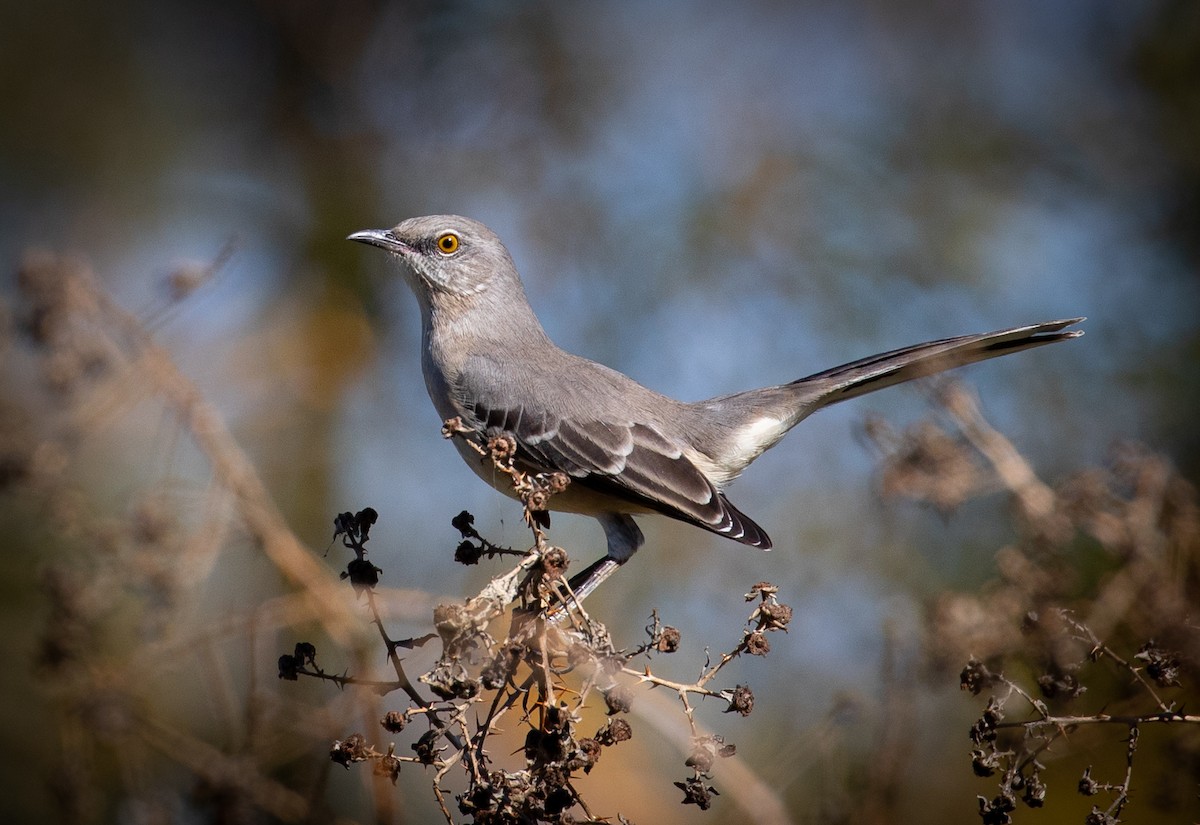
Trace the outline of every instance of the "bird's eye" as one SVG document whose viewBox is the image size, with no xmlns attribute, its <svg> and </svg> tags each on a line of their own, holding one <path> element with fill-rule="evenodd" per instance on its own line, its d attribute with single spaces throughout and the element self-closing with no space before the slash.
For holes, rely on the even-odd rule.
<svg viewBox="0 0 1200 825">
<path fill-rule="evenodd" d="M 449 255 L 455 253 L 459 248 L 460 244 L 460 240 L 458 236 L 451 232 L 446 232 L 438 237 L 436 241 L 436 245 L 438 249 L 442 254 Z"/>
</svg>

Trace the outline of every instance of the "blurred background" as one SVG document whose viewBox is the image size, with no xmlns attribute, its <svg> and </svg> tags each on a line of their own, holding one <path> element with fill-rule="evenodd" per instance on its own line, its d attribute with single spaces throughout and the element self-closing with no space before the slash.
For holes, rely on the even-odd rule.
<svg viewBox="0 0 1200 825">
<path fill-rule="evenodd" d="M 963 370 L 986 415 L 1048 483 L 1104 462 L 1114 441 L 1141 441 L 1185 479 L 1197 478 L 1200 338 L 1200 6 L 1189 2 L 640 3 L 49 1 L 3 4 L 0 24 L 0 259 L 3 263 L 4 577 L 0 624 L 8 641 L 3 710 L 7 821 L 287 821 L 286 811 L 226 797 L 189 742 L 261 760 L 275 781 L 314 800 L 310 820 L 437 822 L 428 773 L 406 768 L 396 788 L 327 764 L 328 739 L 364 728 L 391 702 L 315 683 L 276 682 L 276 656 L 320 630 L 311 616 L 254 624 L 255 608 L 292 590 L 237 522 L 188 421 L 132 363 L 114 379 L 38 362 L 19 291 L 48 255 L 70 255 L 166 352 L 240 444 L 294 533 L 319 557 L 337 512 L 371 506 L 381 513 L 369 549 L 394 597 L 395 636 L 426 633 L 432 603 L 473 593 L 503 567 L 454 565 L 451 517 L 467 508 L 489 540 L 518 546 L 528 540 L 517 505 L 480 484 L 443 441 L 420 374 L 418 308 L 387 257 L 343 238 L 420 214 L 459 213 L 486 222 L 506 241 L 551 338 L 667 394 L 690 400 L 782 381 L 921 340 L 1086 314 L 1085 338 Z M 683 650 L 662 667 L 683 679 L 739 639 L 750 585 L 771 580 L 797 615 L 768 658 L 736 662 L 729 681 L 752 684 L 759 702 L 747 720 L 701 710 L 796 822 L 854 821 L 855 801 L 871 784 L 892 678 L 908 682 L 904 764 L 885 805 L 894 822 L 972 821 L 991 786 L 971 773 L 967 732 L 980 704 L 958 691 L 957 661 L 928 678 L 925 620 L 938 593 L 977 590 L 997 577 L 996 552 L 1017 534 L 1004 494 L 980 497 L 942 514 L 884 497 L 863 420 L 880 414 L 899 431 L 928 410 L 919 386 L 888 391 L 826 411 L 803 424 L 732 487 L 730 498 L 770 532 L 777 547 L 766 555 L 666 520 L 644 519 L 647 547 L 590 604 L 616 637 L 633 644 L 653 609 L 683 632 Z M 677 804 L 686 751 L 643 725 L 621 763 L 586 780 L 594 810 L 643 822 L 739 822 L 753 817 L 723 795 L 707 814 Z M 556 516 L 550 537 L 582 565 L 603 551 L 603 535 L 591 519 Z M 1146 790 L 1127 821 L 1195 821 L 1195 785 L 1180 798 Z M 359 650 L 319 644 L 323 666 L 370 674 L 386 663 L 366 635 Z M 1082 821 L 1091 803 L 1072 797 L 1070 779 L 1050 810 L 1018 812 L 1026 822 Z M 86 594 L 124 554 L 140 540 L 143 579 Z M 191 738 L 129 742 L 128 730 L 146 718 L 168 718 Z M 67 644 L 63 614 L 104 638 Z M 1098 742 L 1123 766 L 1119 731 Z M 104 690 L 120 699 L 100 708 L 79 701 Z M 339 571 L 340 547 L 319 562 Z"/>
</svg>

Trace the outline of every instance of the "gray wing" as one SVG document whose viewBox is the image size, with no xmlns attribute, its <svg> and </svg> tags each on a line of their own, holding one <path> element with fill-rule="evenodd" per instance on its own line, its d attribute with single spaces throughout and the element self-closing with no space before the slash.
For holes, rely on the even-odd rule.
<svg viewBox="0 0 1200 825">
<path fill-rule="evenodd" d="M 768 549 L 772 546 L 769 537 L 756 523 L 737 510 L 676 444 L 648 424 L 604 421 L 543 412 L 532 414 L 526 409 L 495 408 L 477 401 L 472 410 L 479 425 L 489 432 L 506 432 L 515 438 L 519 459 L 544 470 L 565 472 L 575 483 L 602 494 L 646 508 L 752 546 Z"/>
</svg>

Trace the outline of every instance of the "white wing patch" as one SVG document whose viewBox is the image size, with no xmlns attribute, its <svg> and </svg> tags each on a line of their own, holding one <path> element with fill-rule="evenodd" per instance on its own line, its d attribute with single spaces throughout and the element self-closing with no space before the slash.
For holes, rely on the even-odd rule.
<svg viewBox="0 0 1200 825">
<path fill-rule="evenodd" d="M 689 458 L 720 488 L 737 477 L 747 465 L 779 440 L 789 429 L 785 422 L 771 416 L 764 415 L 741 427 L 733 436 L 731 446 L 714 460 L 705 456 L 689 454 Z"/>
<path fill-rule="evenodd" d="M 756 457 L 769 447 L 779 440 L 786 431 L 784 422 L 771 416 L 762 416 L 745 425 L 736 435 L 737 453 Z"/>
</svg>

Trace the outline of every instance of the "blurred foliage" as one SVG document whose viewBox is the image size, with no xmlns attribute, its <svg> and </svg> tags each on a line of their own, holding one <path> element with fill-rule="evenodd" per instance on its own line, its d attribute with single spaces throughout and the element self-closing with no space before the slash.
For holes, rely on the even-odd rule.
<svg viewBox="0 0 1200 825">
<path fill-rule="evenodd" d="M 354 2 L 48 2 L 0 8 L 0 258 L 7 268 L 0 318 L 0 514 L 7 529 L 1 621 L 12 652 L 2 717 L 11 821 L 74 816 L 81 821 L 284 820 L 317 795 L 312 817 L 425 821 L 425 780 L 394 789 L 328 772 L 327 743 L 383 714 L 374 698 L 275 683 L 276 634 L 321 626 L 300 582 L 263 556 L 271 531 L 249 527 L 233 483 L 196 442 L 196 423 L 163 396 L 162 361 L 152 370 L 129 342 L 145 334 L 238 443 L 293 532 L 321 551 L 332 513 L 368 501 L 385 515 L 375 539 L 406 560 L 406 587 L 390 602 L 400 620 L 422 627 L 439 593 L 465 593 L 445 526 L 465 506 L 494 524 L 519 518 L 448 459 L 417 368 L 414 306 L 345 235 L 415 214 L 454 211 L 485 220 L 507 240 L 553 337 L 667 392 L 693 398 L 792 378 L 882 348 L 1025 321 L 1087 313 L 1089 335 L 1068 350 L 974 372 L 990 413 L 1045 477 L 1103 466 L 1113 441 L 1142 440 L 1186 482 L 1200 475 L 1199 404 L 1200 11 L 1186 0 L 1074 4 L 848 3 L 653 4 Z M 955 587 L 994 581 L 1004 560 L 990 549 L 1020 534 L 991 500 L 962 504 L 942 522 L 868 500 L 865 455 L 845 433 L 858 408 L 808 422 L 734 490 L 797 548 L 751 558 L 679 529 L 654 524 L 642 566 L 594 609 L 613 613 L 614 633 L 639 629 L 654 606 L 675 617 L 694 653 L 727 624 L 721 584 L 768 577 L 793 594 L 797 631 L 777 643 L 771 670 L 748 668 L 758 697 L 755 738 L 738 751 L 781 795 L 791 818 L 846 822 L 864 797 L 880 818 L 960 822 L 976 815 L 966 733 L 978 708 L 945 688 L 960 662 L 922 682 L 926 618 L 972 602 Z M 31 261 L 56 272 L 84 272 L 130 316 L 100 339 L 74 331 L 69 346 L 46 347 L 59 316 L 30 317 Z M 636 740 L 627 772 L 613 774 L 638 822 L 679 819 L 679 804 L 642 789 L 639 768 L 682 761 L 674 748 Z M 1122 569 L 1101 542 L 1074 539 L 1058 561 L 1074 588 L 1063 600 L 1087 600 Z M 1127 809 L 1130 821 L 1190 805 L 1148 744 L 1139 758 L 1165 787 Z M 367 673 L 369 653 L 350 598 L 335 597 L 347 623 L 325 629 Z M 40 295 L 44 305 L 95 320 L 84 294 Z M 561 518 L 554 523 L 569 548 L 597 540 Z M 738 822 L 744 813 L 718 799 L 707 819 Z M 238 783 L 237 766 L 254 765 L 257 798 Z M 1051 812 L 1020 811 L 1021 821 L 1050 821 Z"/>
</svg>

